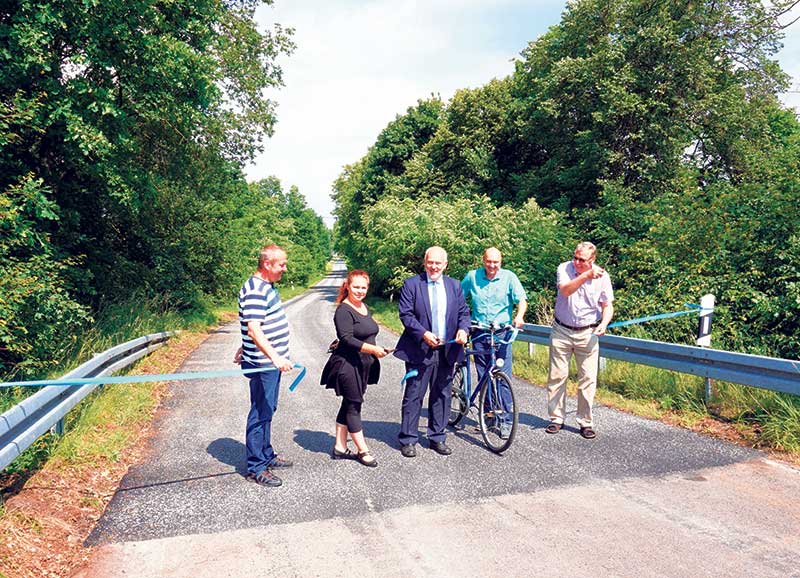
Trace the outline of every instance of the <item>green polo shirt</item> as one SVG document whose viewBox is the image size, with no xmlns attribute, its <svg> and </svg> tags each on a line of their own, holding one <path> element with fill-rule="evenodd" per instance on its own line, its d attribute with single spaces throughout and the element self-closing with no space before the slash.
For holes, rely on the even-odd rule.
<svg viewBox="0 0 800 578">
<path fill-rule="evenodd" d="M 488 279 L 484 267 L 468 272 L 461 283 L 462 288 L 465 298 L 471 303 L 471 319 L 475 322 L 488 324 L 493 321 L 498 324 L 510 324 L 513 317 L 513 308 L 520 300 L 527 299 L 526 294 L 518 278 L 513 272 L 501 268 L 493 279 Z"/>
</svg>

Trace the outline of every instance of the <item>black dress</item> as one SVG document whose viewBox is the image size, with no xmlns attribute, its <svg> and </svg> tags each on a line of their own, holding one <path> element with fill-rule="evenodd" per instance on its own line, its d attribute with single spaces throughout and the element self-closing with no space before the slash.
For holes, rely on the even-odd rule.
<svg viewBox="0 0 800 578">
<path fill-rule="evenodd" d="M 379 328 L 368 310 L 366 315 L 362 315 L 346 303 L 341 303 L 335 311 L 334 322 L 339 343 L 327 362 L 322 372 L 321 383 L 327 388 L 334 389 L 337 395 L 356 402 L 362 402 L 368 384 L 374 384 L 378 382 L 380 371 L 379 361 L 372 355 L 363 353 L 359 350 L 364 342 L 374 345 Z"/>
</svg>

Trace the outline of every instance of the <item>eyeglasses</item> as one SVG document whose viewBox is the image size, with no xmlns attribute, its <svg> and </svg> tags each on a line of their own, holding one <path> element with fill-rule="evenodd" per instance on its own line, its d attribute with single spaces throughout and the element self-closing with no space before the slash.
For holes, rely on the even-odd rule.
<svg viewBox="0 0 800 578">
<path fill-rule="evenodd" d="M 574 255 L 573 260 L 579 263 L 583 263 L 591 261 L 593 257 L 587 258 L 583 258 L 575 256 Z"/>
</svg>

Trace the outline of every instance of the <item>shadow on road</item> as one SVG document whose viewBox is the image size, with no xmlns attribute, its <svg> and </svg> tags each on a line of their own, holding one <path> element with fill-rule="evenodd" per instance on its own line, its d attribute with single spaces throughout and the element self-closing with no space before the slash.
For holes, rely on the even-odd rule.
<svg viewBox="0 0 800 578">
<path fill-rule="evenodd" d="M 235 468 L 236 472 L 244 476 L 247 474 L 246 465 L 246 448 L 240 441 L 229 438 L 219 438 L 211 442 L 207 447 L 207 451 L 212 457 L 221 462 Z"/>
<path fill-rule="evenodd" d="M 294 437 L 294 441 L 301 447 L 308 451 L 319 453 L 328 454 L 333 446 L 334 440 L 334 436 L 327 432 L 301 429 L 302 430 L 295 430 Z"/>
<path fill-rule="evenodd" d="M 339 289 L 339 285 L 334 286 L 317 286 L 312 288 L 307 291 L 307 293 L 318 294 L 322 297 L 320 298 L 331 303 L 335 302 Z"/>
<path fill-rule="evenodd" d="M 549 420 L 530 414 L 520 412 L 518 418 L 520 425 L 524 425 L 528 426 L 532 429 L 542 429 L 546 428 L 550 424 Z"/>
</svg>

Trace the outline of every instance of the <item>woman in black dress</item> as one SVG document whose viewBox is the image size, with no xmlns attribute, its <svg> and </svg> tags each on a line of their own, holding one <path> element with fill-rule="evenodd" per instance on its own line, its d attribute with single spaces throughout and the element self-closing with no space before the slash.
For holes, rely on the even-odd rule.
<svg viewBox="0 0 800 578">
<path fill-rule="evenodd" d="M 378 359 L 384 357 L 390 351 L 376 345 L 375 339 L 379 329 L 363 301 L 368 291 L 369 275 L 361 270 L 352 270 L 340 289 L 336 302 L 338 306 L 334 318 L 338 342 L 323 370 L 321 383 L 334 390 L 343 399 L 336 419 L 335 443 L 332 452 L 332 459 L 355 459 L 365 466 L 376 467 L 378 462 L 370 452 L 363 434 L 361 419 L 361 409 L 367 385 L 377 383 L 380 371 Z M 356 447 L 358 453 L 353 453 L 347 446 L 348 432 Z"/>
</svg>

